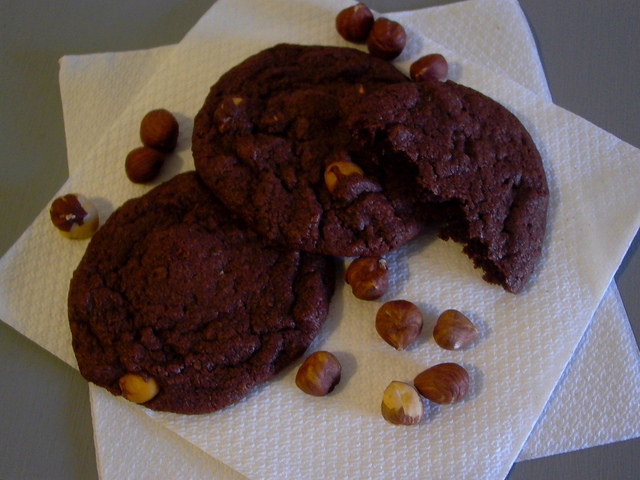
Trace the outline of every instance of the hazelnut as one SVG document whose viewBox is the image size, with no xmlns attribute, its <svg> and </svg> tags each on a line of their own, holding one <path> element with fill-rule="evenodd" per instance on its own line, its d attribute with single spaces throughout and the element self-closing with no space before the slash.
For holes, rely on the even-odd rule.
<svg viewBox="0 0 640 480">
<path fill-rule="evenodd" d="M 220 101 L 213 114 L 213 122 L 219 133 L 223 133 L 234 128 L 236 123 L 240 121 L 244 112 L 245 102 L 245 98 L 238 96 L 226 96 Z"/>
<path fill-rule="evenodd" d="M 331 392 L 340 381 L 341 377 L 341 365 L 338 359 L 332 353 L 324 351 L 319 351 L 310 355 L 303 363 L 298 370 L 295 381 L 296 385 L 304 392 L 313 396 L 324 396 Z"/>
<path fill-rule="evenodd" d="M 95 232 L 99 225 L 99 216 L 97 210 L 91 201 L 82 195 L 78 194 L 67 194 L 55 199 L 50 208 L 50 217 L 52 222 L 62 235 L 70 239 L 83 239 L 91 237 Z"/>
<path fill-rule="evenodd" d="M 339 34 L 347 41 L 359 43 L 366 41 L 374 22 L 374 18 L 370 9 L 364 3 L 359 3 L 343 10 L 336 16 L 336 28 Z"/>
<path fill-rule="evenodd" d="M 414 304 L 405 300 L 394 300 L 385 303 L 381 306 L 377 313 L 375 321 L 375 328 L 383 340 L 398 350 L 401 350 L 413 343 L 421 333 L 423 325 L 423 315 L 419 308 Z"/>
<path fill-rule="evenodd" d="M 153 148 L 142 146 L 131 151 L 127 156 L 125 162 L 125 171 L 128 178 L 134 183 L 145 183 L 154 180 L 158 175 L 164 161 L 164 157 L 161 152 Z"/>
<path fill-rule="evenodd" d="M 398 381 L 392 381 L 387 387 L 384 392 L 381 407 L 383 417 L 390 423 L 396 425 L 413 425 L 419 423 L 423 416 L 424 412 L 424 407 L 422 399 L 416 389 L 411 385 L 407 383 Z"/>
<path fill-rule="evenodd" d="M 407 38 L 405 30 L 403 26 L 396 22 L 383 17 L 375 20 L 367 41 L 367 45 L 369 52 L 372 56 L 386 60 L 392 60 L 399 56 L 405 47 Z"/>
<path fill-rule="evenodd" d="M 119 386 L 122 392 L 123 397 L 132 402 L 140 404 L 148 401 L 155 397 L 159 393 L 159 388 L 154 378 L 152 377 L 147 377 L 137 374 L 128 373 L 122 376 L 119 380 Z"/>
<path fill-rule="evenodd" d="M 433 331 L 433 335 L 434 339 L 439 346 L 448 350 L 457 350 L 465 347 L 472 343 L 478 336 L 478 330 L 474 324 L 463 314 L 456 310 L 450 309 L 443 312 L 438 318 Z"/>
<path fill-rule="evenodd" d="M 363 171 L 359 166 L 354 163 L 349 161 L 342 160 L 340 161 L 334 162 L 327 166 L 324 173 L 325 184 L 326 184 L 328 190 L 332 193 L 334 192 L 339 182 L 341 177 L 346 177 L 354 175 L 364 175 Z"/>
<path fill-rule="evenodd" d="M 448 63 L 444 56 L 440 54 L 430 54 L 425 56 L 424 56 L 412 63 L 410 67 L 410 77 L 415 82 L 419 82 L 427 80 L 436 80 L 441 81 L 445 80 L 448 74 Z"/>
<path fill-rule="evenodd" d="M 179 125 L 174 115 L 165 109 L 157 109 L 149 112 L 143 117 L 140 127 L 140 137 L 143 145 L 160 151 L 164 153 L 169 153 L 175 149 L 179 133 Z"/>
<path fill-rule="evenodd" d="M 384 258 L 378 257 L 360 257 L 351 262 L 346 271 L 345 277 L 346 283 L 350 285 L 354 296 L 359 299 L 364 300 L 375 300 L 380 298 L 387 292 L 389 284 L 389 272 L 387 262 Z"/>
<path fill-rule="evenodd" d="M 455 363 L 443 363 L 434 366 L 422 372 L 415 377 L 414 381 L 414 385 L 422 396 L 435 403 L 442 404 L 452 404 L 461 401 L 465 396 L 468 391 L 470 383 L 470 378 L 468 372 L 461 366 Z"/>
</svg>

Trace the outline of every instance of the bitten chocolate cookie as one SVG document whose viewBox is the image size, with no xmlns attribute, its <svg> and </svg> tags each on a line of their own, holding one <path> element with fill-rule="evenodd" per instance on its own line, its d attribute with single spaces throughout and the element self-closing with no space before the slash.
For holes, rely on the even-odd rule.
<svg viewBox="0 0 640 480">
<path fill-rule="evenodd" d="M 353 108 L 369 93 L 386 85 L 409 81 L 393 65 L 354 49 L 316 46 L 278 45 L 251 57 L 221 77 L 211 90 L 195 120 L 192 146 L 196 171 L 222 202 L 266 238 L 297 249 L 338 256 L 351 256 L 383 254 L 406 242 L 418 233 L 418 225 L 401 199 L 391 200 L 382 189 L 378 178 L 366 172 L 349 176 L 334 172 L 337 185 L 332 193 L 325 183 L 325 169 L 334 162 L 351 160 L 345 150 L 350 139 L 344 121 Z"/>
<path fill-rule="evenodd" d="M 517 118 L 501 105 L 479 92 L 452 82 L 430 81 L 392 85 L 371 94 L 355 111 L 348 123 L 355 139 L 351 153 L 366 168 L 403 186 L 397 195 L 411 195 L 423 219 L 444 222 L 439 236 L 464 244 L 464 251 L 485 273 L 484 280 L 502 285 L 506 290 L 516 293 L 522 289 L 539 260 L 545 229 L 549 191 L 540 155 L 529 134 Z"/>
<path fill-rule="evenodd" d="M 274 248 L 233 216 L 221 205 L 192 171 L 178 176 L 120 207 L 93 237 L 71 281 L 68 304 L 73 346 L 81 374 L 89 381 L 155 410 L 189 414 L 212 412 L 237 402 L 303 353 L 319 331 L 327 315 L 334 284 L 334 260 L 324 256 Z M 159 392 L 148 401 L 139 388 L 148 379 Z"/>
</svg>

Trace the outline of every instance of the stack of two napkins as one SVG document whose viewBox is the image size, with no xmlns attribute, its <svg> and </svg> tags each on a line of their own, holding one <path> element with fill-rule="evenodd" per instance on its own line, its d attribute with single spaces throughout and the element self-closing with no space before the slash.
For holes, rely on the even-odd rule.
<svg viewBox="0 0 640 480">
<path fill-rule="evenodd" d="M 191 417 L 145 411 L 92 386 L 91 393 L 99 468 L 102 479 L 155 475 L 164 478 L 414 478 L 423 471 L 433 478 L 504 478 L 516 458 L 531 458 L 640 435 L 640 360 L 612 277 L 640 223 L 640 198 L 633 181 L 640 176 L 640 152 L 577 117 L 551 104 L 535 46 L 516 0 L 473 0 L 452 5 L 386 15 L 405 24 L 411 40 L 396 64 L 404 70 L 421 55 L 437 51 L 446 55 L 452 65 L 451 78 L 488 94 L 511 109 L 530 130 L 543 155 L 552 193 L 548 234 L 542 264 L 525 293 L 515 296 L 483 282 L 456 244 L 437 241 L 415 241 L 388 256 L 396 272 L 392 296 L 412 300 L 433 312 L 453 307 L 467 312 L 481 325 L 481 341 L 465 352 L 443 352 L 426 336 L 411 351 L 400 353 L 382 347 L 370 324 L 379 303 L 358 302 L 339 285 L 326 329 L 311 348 L 335 351 L 345 360 L 346 378 L 335 393 L 321 400 L 304 396 L 294 387 L 290 370 L 233 407 L 214 414 Z M 295 2 L 219 0 L 178 45 L 148 51 L 63 58 L 61 65 L 61 81 L 71 176 L 61 192 L 77 191 L 97 199 L 103 218 L 126 199 L 143 193 L 149 188 L 130 184 L 123 175 L 122 158 L 136 144 L 139 119 L 150 109 L 164 107 L 179 115 L 182 132 L 179 148 L 163 178 L 193 168 L 189 139 L 193 119 L 209 88 L 222 73 L 251 54 L 280 42 L 349 46 L 334 32 L 334 16 L 351 2 L 310 0 Z M 75 367 L 66 318 L 66 285 L 87 244 L 53 241 L 45 211 L 2 260 L 1 318 Z M 415 428 L 398 428 L 385 423 L 378 412 L 382 390 L 390 380 L 409 380 L 421 369 L 442 361 L 455 361 L 466 366 L 473 376 L 471 395 L 459 405 L 429 411 L 428 418 Z M 614 395 L 594 395 L 590 383 L 605 382 Z M 46 299 L 34 303 L 29 294 L 36 287 Z M 614 328 L 620 333 L 612 343 L 606 332 Z M 606 233 L 612 229 L 619 234 L 613 243 Z M 52 257 L 32 253 L 56 250 Z M 604 422 L 607 411 L 616 415 Z M 628 195 L 610 195 L 623 189 Z M 605 169 L 600 159 L 609 158 Z"/>
</svg>

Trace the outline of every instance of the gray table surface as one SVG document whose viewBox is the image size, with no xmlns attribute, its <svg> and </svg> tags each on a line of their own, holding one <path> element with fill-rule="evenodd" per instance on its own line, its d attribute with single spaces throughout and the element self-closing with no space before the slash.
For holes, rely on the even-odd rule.
<svg viewBox="0 0 640 480">
<path fill-rule="evenodd" d="M 58 78 L 58 60 L 62 55 L 140 49 L 179 42 L 214 0 L 94 0 L 90 2 L 82 0 L 3 0 L 0 4 L 0 172 L 0 255 L 6 252 L 68 177 L 65 141 Z M 636 147 L 640 147 L 640 4 L 634 0 L 520 0 L 535 37 L 555 103 L 587 119 Z M 0 480 L 67 479 L 97 479 L 87 384 L 77 372 L 0 321 Z M 508 480 L 543 479 L 640 479 L 640 438 L 580 451 L 514 464 Z M 637 293 L 640 282 L 640 236 L 636 238 L 615 277 L 637 340 L 640 336 L 640 299 Z M 425 7 L 453 2 L 438 0 L 370 0 L 367 4 L 381 12 Z"/>
</svg>

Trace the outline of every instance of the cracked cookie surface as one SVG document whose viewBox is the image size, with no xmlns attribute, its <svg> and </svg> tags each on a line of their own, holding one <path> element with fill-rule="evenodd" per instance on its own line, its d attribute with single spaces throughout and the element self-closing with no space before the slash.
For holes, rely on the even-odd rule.
<svg viewBox="0 0 640 480">
<path fill-rule="evenodd" d="M 488 97 L 472 89 L 452 82 L 427 81 L 384 87 L 368 96 L 367 101 L 356 107 L 348 123 L 354 138 L 352 155 L 358 156 L 363 167 L 386 179 L 390 195 L 411 196 L 417 212 L 426 221 L 441 222 L 440 236 L 463 244 L 465 253 L 485 272 L 484 280 L 501 285 L 508 291 L 516 293 L 522 290 L 540 259 L 546 224 L 549 191 L 541 157 L 530 135 L 520 121 L 504 107 Z"/>
<path fill-rule="evenodd" d="M 401 198 L 390 199 L 382 188 L 379 179 L 365 171 L 364 178 L 352 179 L 334 195 L 325 186 L 324 173 L 327 166 L 337 161 L 358 161 L 347 156 L 346 149 L 351 139 L 344 122 L 349 113 L 369 93 L 388 84 L 409 82 L 407 78 L 391 64 L 351 48 L 290 45 L 277 45 L 246 60 L 221 77 L 211 90 L 195 120 L 192 147 L 196 169 L 205 182 L 227 207 L 241 217 L 254 229 L 269 239 L 297 249 L 339 256 L 381 255 L 403 244 L 418 233 L 418 224 Z"/>
<path fill-rule="evenodd" d="M 81 373 L 88 380 L 118 395 L 122 394 L 117 381 L 128 372 L 154 378 L 159 387 L 159 393 L 144 405 L 155 410 L 192 414 L 215 411 L 239 401 L 256 386 L 267 381 L 304 352 L 324 323 L 335 283 L 333 258 L 273 247 L 246 226 L 217 201 L 193 171 L 177 176 L 140 197 L 129 201 L 113 213 L 93 238 L 71 281 L 68 303 L 73 346 Z"/>
</svg>

